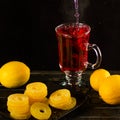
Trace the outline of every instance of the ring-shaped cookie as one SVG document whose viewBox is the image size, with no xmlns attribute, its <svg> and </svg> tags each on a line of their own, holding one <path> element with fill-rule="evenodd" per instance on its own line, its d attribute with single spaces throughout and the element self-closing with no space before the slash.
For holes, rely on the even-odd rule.
<svg viewBox="0 0 120 120">
<path fill-rule="evenodd" d="M 49 119 L 52 113 L 51 108 L 49 107 L 50 106 L 44 103 L 36 102 L 32 104 L 30 109 L 31 115 L 35 118 L 40 120 L 41 119 Z"/>
</svg>

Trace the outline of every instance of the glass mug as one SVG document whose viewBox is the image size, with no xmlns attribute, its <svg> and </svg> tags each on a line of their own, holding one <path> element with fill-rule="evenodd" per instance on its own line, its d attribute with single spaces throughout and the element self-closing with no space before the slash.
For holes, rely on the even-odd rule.
<svg viewBox="0 0 120 120">
<path fill-rule="evenodd" d="M 101 51 L 97 45 L 95 44 L 90 44 L 89 42 L 89 38 L 91 29 L 89 25 L 82 23 L 77 24 L 75 23 L 66 23 L 64 24 L 58 25 L 55 29 L 56 35 L 58 42 L 58 48 L 59 62 L 59 66 L 62 72 L 63 71 L 65 73 L 65 77 L 66 79 L 63 83 L 62 85 L 79 86 L 83 85 L 82 84 L 82 75 L 84 71 L 88 68 L 95 69 L 99 67 L 101 63 L 102 59 L 102 56 Z M 88 62 L 88 51 L 90 50 L 94 50 L 96 56 L 96 60 L 94 64 Z"/>
</svg>

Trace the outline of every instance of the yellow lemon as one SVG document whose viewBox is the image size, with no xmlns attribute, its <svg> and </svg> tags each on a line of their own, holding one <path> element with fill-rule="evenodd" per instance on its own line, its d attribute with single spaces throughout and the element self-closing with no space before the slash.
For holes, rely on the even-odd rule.
<svg viewBox="0 0 120 120">
<path fill-rule="evenodd" d="M 120 75 L 115 74 L 110 76 L 106 79 L 107 80 L 103 82 L 105 83 L 101 85 L 99 89 L 99 94 L 103 101 L 109 104 L 115 105 L 116 104 L 120 104 Z"/>
<path fill-rule="evenodd" d="M 27 65 L 22 62 L 18 61 L 12 61 L 5 63 L 0 69 L 0 81 L 3 86 L 7 88 L 15 88 L 19 87 L 23 85 L 29 80 L 30 76 L 30 69 Z"/>
<path fill-rule="evenodd" d="M 92 88 L 96 91 L 98 91 L 100 86 L 103 82 L 105 79 L 106 78 L 109 76 L 110 76 L 109 70 L 108 72 L 106 69 L 104 69 L 101 68 L 96 70 L 90 75 L 90 84 Z"/>
</svg>

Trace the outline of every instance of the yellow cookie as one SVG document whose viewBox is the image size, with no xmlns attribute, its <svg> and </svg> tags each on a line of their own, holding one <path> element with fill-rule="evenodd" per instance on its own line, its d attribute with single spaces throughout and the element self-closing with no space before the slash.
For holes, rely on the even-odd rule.
<svg viewBox="0 0 120 120">
<path fill-rule="evenodd" d="M 19 113 L 17 112 L 21 113 L 25 113 L 29 111 L 29 106 L 30 108 L 29 103 L 29 97 L 21 93 L 15 93 L 10 95 L 9 95 L 7 99 L 7 108 L 9 112 L 14 112 L 12 111 Z"/>
<path fill-rule="evenodd" d="M 44 100 L 48 93 L 47 87 L 45 83 L 39 82 L 31 82 L 33 83 L 29 83 L 26 87 L 25 92 L 24 90 L 24 94 L 28 96 L 30 101 L 30 104 L 34 103 L 32 102 L 43 101 Z"/>
<path fill-rule="evenodd" d="M 71 102 L 71 94 L 69 90 L 67 89 L 61 89 L 57 90 L 52 93 L 51 94 L 49 98 L 49 104 L 53 107 L 57 108 L 61 108 L 67 105 Z"/>
<path fill-rule="evenodd" d="M 75 107 L 76 105 L 76 98 L 75 97 L 71 97 L 71 99 L 70 103 L 69 103 L 63 107 L 59 109 L 64 110 L 69 110 Z"/>
<path fill-rule="evenodd" d="M 48 104 L 37 102 L 36 102 L 32 104 L 30 109 L 31 115 L 35 118 L 41 120 L 39 119 L 44 120 L 49 119 L 52 113 L 51 109 Z"/>
<path fill-rule="evenodd" d="M 31 117 L 31 113 L 30 112 L 24 113 L 22 113 L 10 112 L 10 117 L 16 120 L 27 120 Z"/>
</svg>

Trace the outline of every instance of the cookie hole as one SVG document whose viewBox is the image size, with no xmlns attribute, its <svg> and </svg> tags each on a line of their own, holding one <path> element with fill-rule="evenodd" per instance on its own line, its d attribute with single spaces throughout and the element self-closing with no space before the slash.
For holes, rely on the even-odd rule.
<svg viewBox="0 0 120 120">
<path fill-rule="evenodd" d="M 44 110 L 40 110 L 40 112 L 44 113 Z"/>
</svg>

